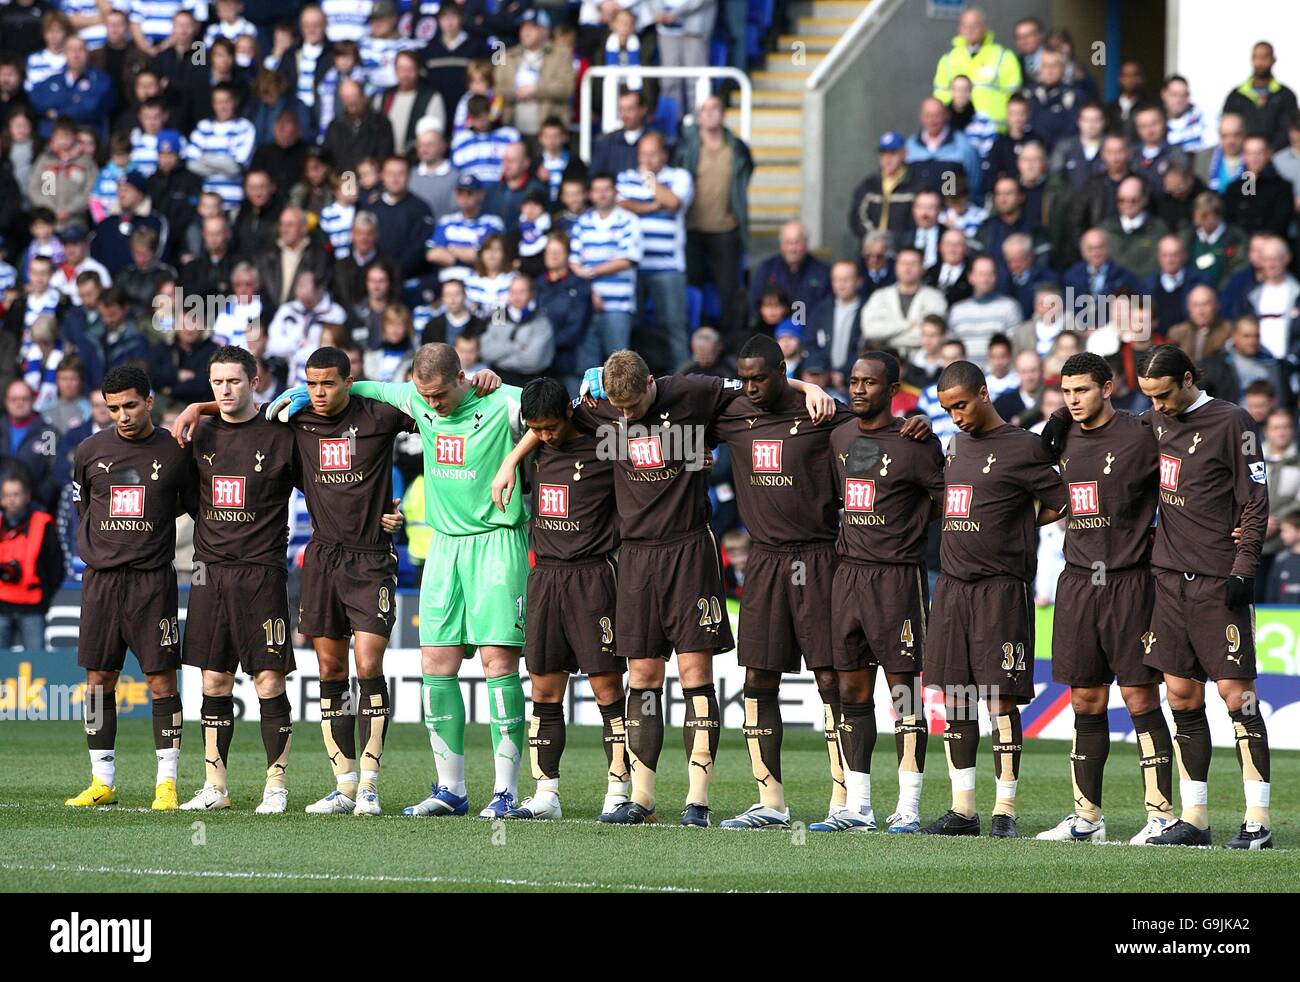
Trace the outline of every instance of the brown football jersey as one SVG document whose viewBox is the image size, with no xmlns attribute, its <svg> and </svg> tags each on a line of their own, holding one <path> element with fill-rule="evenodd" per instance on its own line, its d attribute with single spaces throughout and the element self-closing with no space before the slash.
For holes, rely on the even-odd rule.
<svg viewBox="0 0 1300 982">
<path fill-rule="evenodd" d="M 656 397 L 643 418 L 627 423 L 618 410 L 602 399 L 593 411 L 579 402 L 573 418 L 581 430 L 596 435 L 602 456 L 615 461 L 617 474 L 615 484 L 622 539 L 626 540 L 656 540 L 676 537 L 705 528 L 709 520 L 708 470 L 711 465 L 709 441 L 714 438 L 712 427 L 720 413 L 740 392 L 739 381 L 709 377 L 673 375 L 656 380 Z"/>
<path fill-rule="evenodd" d="M 218 417 L 205 417 L 196 428 L 191 446 L 199 503 L 194 538 L 195 560 L 209 563 L 238 562 L 284 568 L 288 541 L 288 509 L 290 496 L 298 477 L 293 428 L 266 420 L 260 411 L 247 421 L 235 424 Z"/>
<path fill-rule="evenodd" d="M 341 414 L 328 418 L 306 410 L 293 417 L 291 424 L 302 471 L 303 488 L 312 522 L 314 540 L 362 551 L 390 551 L 392 537 L 381 527 L 381 517 L 391 507 L 393 447 L 397 434 L 415 431 L 416 422 L 400 410 L 373 400 L 352 396 Z"/>
<path fill-rule="evenodd" d="M 581 434 L 561 447 L 541 446 L 532 456 L 533 501 L 531 531 L 532 547 L 536 557 L 557 560 L 584 560 L 604 556 L 617 547 L 617 513 L 614 501 L 614 462 L 597 453 L 599 442 L 593 435 Z"/>
<path fill-rule="evenodd" d="M 719 441 L 728 445 L 740 517 L 755 543 L 779 547 L 801 542 L 832 541 L 836 535 L 838 503 L 829 457 L 831 435 L 836 425 L 854 417 L 845 407 L 839 407 L 834 419 L 815 427 L 807 411 L 804 394 L 789 388 L 780 403 L 770 411 L 761 409 L 743 394 L 729 404 L 714 426 Z"/>
<path fill-rule="evenodd" d="M 885 428 L 863 433 L 855 416 L 848 421 L 837 427 L 831 437 L 832 460 L 838 493 L 843 506 L 837 549 L 842 557 L 865 563 L 911 564 L 923 563 L 931 506 L 942 502 L 944 495 L 944 459 L 941 441 L 932 434 L 922 442 L 899 435 L 903 420 L 895 419 Z"/>
<path fill-rule="evenodd" d="M 126 566 L 142 570 L 161 568 L 174 563 L 177 510 L 194 511 L 195 502 L 188 454 L 167 430 L 156 426 L 150 436 L 139 441 L 122 438 L 113 426 L 88 437 L 77 449 L 74 459 L 73 493 L 79 514 L 78 551 L 84 563 L 92 569 L 103 570 Z"/>
<path fill-rule="evenodd" d="M 1266 464 L 1262 455 L 1262 441 L 1253 418 L 1240 406 L 1205 395 L 1192 409 L 1174 418 L 1150 411 L 1146 414 L 1159 445 L 1159 515 L 1151 559 L 1154 566 L 1170 570 L 1223 577 L 1254 576 L 1266 531 L 1268 508 Z M 1231 534 L 1237 525 L 1242 529 L 1240 545 L 1235 545 Z"/>
<path fill-rule="evenodd" d="M 960 432 L 953 437 L 946 460 L 940 560 L 943 573 L 960 580 L 973 581 L 996 576 L 1012 577 L 1024 581 L 1032 580 L 1036 570 L 1036 500 L 1047 508 L 1064 512 L 1067 499 L 1065 485 L 1042 446 L 1038 435 L 1006 423 L 979 436 Z"/>
<path fill-rule="evenodd" d="M 1147 564 L 1150 554 L 1150 532 L 1157 506 L 1159 457 L 1154 430 L 1142 419 L 1120 410 L 1104 425 L 1090 430 L 1072 422 L 1058 463 L 1069 494 L 1069 515 L 1064 543 L 1066 562 L 1085 571 L 1100 568 L 1115 571 Z"/>
</svg>

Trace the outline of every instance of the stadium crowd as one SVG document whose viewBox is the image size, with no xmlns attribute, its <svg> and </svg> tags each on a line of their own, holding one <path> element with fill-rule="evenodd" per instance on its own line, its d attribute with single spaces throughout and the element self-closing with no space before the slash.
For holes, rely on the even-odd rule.
<svg viewBox="0 0 1300 982">
<path fill-rule="evenodd" d="M 1294 92 L 1275 77 L 1272 46 L 1255 44 L 1245 80 L 1230 93 L 1194 93 L 1179 75 L 1149 83 L 1136 61 L 1121 65 L 1118 98 L 1104 104 L 1067 31 L 1022 19 L 1004 48 L 976 9 L 967 10 L 911 120 L 879 137 L 877 164 L 856 189 L 847 222 L 861 250 L 828 263 L 814 255 L 799 222 L 781 228 L 776 255 L 750 253 L 747 200 L 753 157 L 724 122 L 726 91 L 694 105 L 686 85 L 636 81 L 618 94 L 619 129 L 599 136 L 588 165 L 577 157 L 577 83 L 590 65 L 704 65 L 713 39 L 744 31 L 743 3 L 709 0 L 607 0 L 603 2 L 299 0 L 12 0 L 0 4 L 0 363 L 4 541 L 28 536 L 34 514 L 54 516 L 41 562 L 44 606 L 61 580 L 55 545 L 79 576 L 69 465 L 79 441 L 111 424 L 99 385 L 108 369 L 134 362 L 150 370 L 164 424 L 188 404 L 212 398 L 205 366 L 220 344 L 242 345 L 258 359 L 264 400 L 303 380 L 308 354 L 326 344 L 348 352 L 356 379 L 405 381 L 418 344 L 452 342 L 466 370 L 486 364 L 510 384 L 552 374 L 575 392 L 583 370 L 623 347 L 638 349 L 654 371 L 727 375 L 743 340 L 756 331 L 776 337 L 790 374 L 842 397 L 850 365 L 863 348 L 892 350 L 908 368 L 896 413 L 924 413 L 943 439 L 955 432 L 934 387 L 942 367 L 965 356 L 982 366 L 1002 417 L 1030 429 L 1064 403 L 1055 381 L 1070 354 L 1093 351 L 1113 365 L 1117 408 L 1146 409 L 1135 369 L 1140 352 L 1167 339 L 1194 358 L 1210 395 L 1242 404 L 1264 431 L 1271 509 L 1258 600 L 1287 602 L 1300 592 L 1300 456 L 1295 437 L 1300 345 L 1296 210 L 1300 210 L 1300 114 Z M 410 557 L 419 562 L 423 506 L 418 439 L 398 441 Z M 714 523 L 739 573 L 744 549 L 724 450 L 713 468 Z M 1051 603 L 1062 531 L 1044 529 L 1037 597 Z M 23 611 L 0 601 L 0 647 L 17 637 Z M 294 496 L 292 546 L 300 551 L 311 531 L 301 496 Z M 747 67 L 748 42 L 730 44 L 731 63 Z"/>
</svg>

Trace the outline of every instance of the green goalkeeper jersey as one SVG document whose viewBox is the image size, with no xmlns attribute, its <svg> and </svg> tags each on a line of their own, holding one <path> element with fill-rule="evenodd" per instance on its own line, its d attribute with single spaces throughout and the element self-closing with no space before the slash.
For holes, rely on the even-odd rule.
<svg viewBox="0 0 1300 982">
<path fill-rule="evenodd" d="M 522 494 L 513 494 L 505 512 L 498 510 L 491 499 L 491 484 L 502 462 L 512 450 L 517 439 L 521 389 L 506 384 L 483 398 L 470 389 L 452 415 L 440 416 L 418 395 L 412 383 L 354 382 L 351 393 L 392 405 L 416 420 L 423 446 L 426 507 L 425 522 L 438 533 L 454 536 L 473 535 L 504 527 L 521 527 L 526 523 Z"/>
</svg>

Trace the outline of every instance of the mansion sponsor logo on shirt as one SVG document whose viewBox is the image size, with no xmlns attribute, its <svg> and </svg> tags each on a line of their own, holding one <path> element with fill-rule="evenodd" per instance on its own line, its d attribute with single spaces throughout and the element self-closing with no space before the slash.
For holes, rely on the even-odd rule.
<svg viewBox="0 0 1300 982">
<path fill-rule="evenodd" d="M 141 485 L 110 486 L 109 517 L 100 521 L 100 531 L 153 531 L 153 522 L 144 520 L 145 487 Z"/>
<path fill-rule="evenodd" d="M 973 487 L 969 485 L 950 485 L 945 490 L 945 501 L 943 531 L 965 531 L 980 532 L 980 522 L 969 520 L 973 501 Z"/>
<path fill-rule="evenodd" d="M 477 478 L 477 470 L 465 468 L 466 458 L 466 437 L 455 435 L 437 435 L 435 439 L 435 465 L 429 470 L 432 476 L 453 480 L 472 481 Z"/>
<path fill-rule="evenodd" d="M 692 425 L 678 425 L 666 422 L 647 427 L 637 424 L 625 425 L 610 423 L 601 425 L 596 455 L 599 460 L 614 460 L 629 463 L 631 469 L 624 471 L 627 479 L 642 482 L 669 481 L 683 470 L 700 471 L 709 465 L 712 458 L 706 442 L 706 427 Z M 668 463 L 680 459 L 680 464 Z"/>
<path fill-rule="evenodd" d="M 550 531 L 569 532 L 577 532 L 581 530 L 580 521 L 569 519 L 569 487 L 565 485 L 539 484 L 538 489 L 538 512 L 534 522 L 535 527 Z"/>
<path fill-rule="evenodd" d="M 1111 516 L 1100 516 L 1100 504 L 1098 484 L 1095 480 L 1085 482 L 1076 482 L 1068 484 L 1070 518 L 1068 522 L 1068 529 L 1075 530 L 1097 528 L 1107 528 L 1111 526 Z"/>
<path fill-rule="evenodd" d="M 352 470 L 356 430 L 351 428 L 347 437 L 323 437 L 319 439 L 319 471 L 314 476 L 315 483 L 334 484 L 356 483 L 364 480 L 365 474 L 362 469 Z"/>
<path fill-rule="evenodd" d="M 876 483 L 870 479 L 846 478 L 844 489 L 844 522 L 849 525 L 868 526 L 886 525 L 885 515 L 875 513 Z"/>
<path fill-rule="evenodd" d="M 1178 489 L 1182 462 L 1180 458 L 1163 453 L 1160 458 L 1160 469 L 1159 473 L 1161 502 L 1165 504 L 1181 506 L 1185 505 L 1185 497 L 1176 493 Z"/>
<path fill-rule="evenodd" d="M 768 440 L 760 439 L 751 441 L 751 456 L 752 472 L 749 479 L 750 486 L 785 487 L 794 487 L 794 476 L 782 473 L 782 463 L 783 439 Z"/>
<path fill-rule="evenodd" d="M 210 521 L 253 522 L 256 518 L 256 512 L 245 510 L 246 492 L 246 478 L 242 476 L 230 476 L 212 475 L 212 507 L 204 510 L 204 519 Z"/>
</svg>

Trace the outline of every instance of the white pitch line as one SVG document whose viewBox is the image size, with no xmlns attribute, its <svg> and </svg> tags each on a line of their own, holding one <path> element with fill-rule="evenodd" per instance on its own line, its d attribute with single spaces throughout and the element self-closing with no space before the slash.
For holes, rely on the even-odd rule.
<svg viewBox="0 0 1300 982">
<path fill-rule="evenodd" d="M 247 880 L 416 884 L 449 884 L 576 889 L 637 892 L 698 893 L 713 892 L 697 888 L 621 883 L 534 880 L 515 878 L 481 878 L 438 876 L 400 876 L 381 874 L 297 873 L 283 871 L 219 870 L 182 870 L 162 868 L 101 866 L 55 863 L 37 864 L 0 860 L 0 870 L 11 871 L 120 875 L 148 877 L 188 877 Z"/>
</svg>

